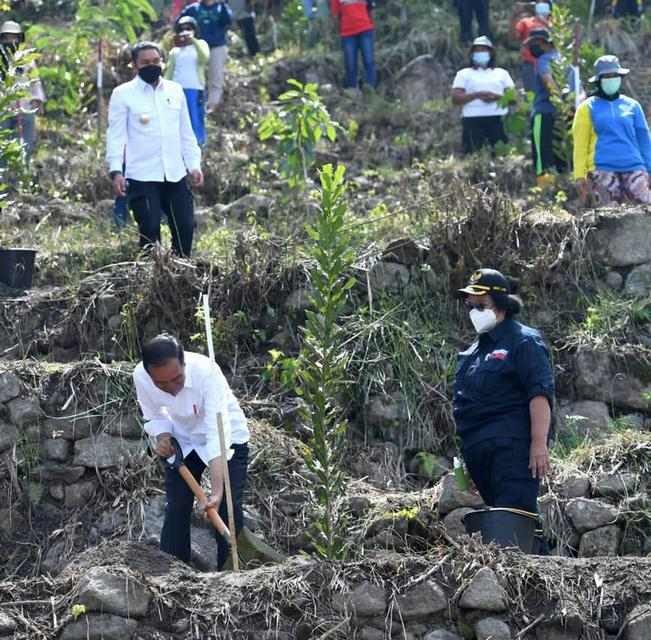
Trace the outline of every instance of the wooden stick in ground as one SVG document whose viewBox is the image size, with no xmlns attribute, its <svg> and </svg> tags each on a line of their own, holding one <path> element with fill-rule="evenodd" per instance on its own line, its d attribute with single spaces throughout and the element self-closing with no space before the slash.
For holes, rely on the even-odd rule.
<svg viewBox="0 0 651 640">
<path fill-rule="evenodd" d="M 178 469 L 178 473 L 180 474 L 195 496 L 200 502 L 204 502 L 207 500 L 207 496 L 186 465 L 181 465 Z M 215 508 L 206 509 L 206 514 L 217 531 L 229 541 L 231 537 L 229 529 L 223 521 Z"/>
<path fill-rule="evenodd" d="M 235 572 L 239 572 L 239 559 L 237 547 L 237 532 L 235 522 L 235 517 L 233 505 L 229 471 L 228 464 L 222 415 L 218 412 L 217 417 L 217 424 L 219 436 L 225 488 L 225 496 L 227 507 L 229 529 L 233 534 L 230 538 L 230 545 L 233 569 Z"/>
</svg>

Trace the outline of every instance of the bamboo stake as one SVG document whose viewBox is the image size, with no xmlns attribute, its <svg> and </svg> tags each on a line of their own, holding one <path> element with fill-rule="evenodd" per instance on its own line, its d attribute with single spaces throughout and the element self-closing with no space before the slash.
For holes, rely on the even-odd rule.
<svg viewBox="0 0 651 640">
<path fill-rule="evenodd" d="M 232 534 L 230 538 L 230 546 L 234 571 L 239 571 L 239 559 L 237 549 L 237 532 L 235 528 L 235 522 L 229 471 L 226 450 L 225 439 L 222 415 L 218 412 L 217 417 L 217 428 L 220 441 L 221 459 L 223 470 L 229 527 Z M 207 345 L 210 361 L 215 362 L 214 348 L 211 324 L 209 301 L 208 295 L 203 294 L 203 311 Z"/>
<path fill-rule="evenodd" d="M 223 468 L 225 491 L 225 498 L 227 502 L 228 524 L 229 529 L 233 534 L 230 539 L 230 545 L 233 568 L 235 572 L 239 572 L 239 558 L 237 546 L 237 533 L 236 528 L 229 469 L 227 460 L 223 422 L 221 413 L 217 413 L 217 423 L 220 442 L 221 458 Z"/>
</svg>

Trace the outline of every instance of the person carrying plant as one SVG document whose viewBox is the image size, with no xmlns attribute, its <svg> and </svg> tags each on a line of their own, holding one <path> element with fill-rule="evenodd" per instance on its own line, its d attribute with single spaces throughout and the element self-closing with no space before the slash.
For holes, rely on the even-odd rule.
<svg viewBox="0 0 651 640">
<path fill-rule="evenodd" d="M 630 72 L 621 66 L 616 56 L 607 55 L 599 58 L 595 64 L 595 74 L 589 81 L 596 84 L 596 92 L 580 105 L 575 115 L 572 131 L 574 139 L 574 174 L 582 201 L 587 204 L 591 199 L 597 207 L 627 200 L 637 203 L 651 204 L 650 176 L 651 172 L 651 138 L 645 114 L 639 102 L 621 93 L 622 78 Z"/>
<path fill-rule="evenodd" d="M 206 69 L 209 61 L 210 51 L 207 42 L 196 37 L 197 29 L 197 24 L 193 17 L 183 16 L 176 22 L 174 29 L 175 33 L 174 48 L 170 51 L 164 77 L 180 84 L 183 88 L 188 107 L 191 124 L 199 145 L 203 146 L 206 141 L 204 98 L 204 91 L 206 84 Z"/>
<path fill-rule="evenodd" d="M 516 285 L 497 270 L 483 268 L 474 273 L 465 288 L 459 290 L 477 336 L 476 341 L 459 355 L 454 387 L 453 406 L 457 433 L 461 441 L 462 454 L 470 476 L 487 506 L 519 509 L 537 514 L 537 499 L 540 481 L 550 470 L 548 443 L 554 397 L 554 380 L 549 351 L 539 331 L 515 321 L 515 317 L 522 309 L 522 301 L 516 294 Z"/>
<path fill-rule="evenodd" d="M 507 89 L 514 88 L 514 83 L 507 70 L 495 66 L 495 48 L 491 41 L 484 35 L 473 41 L 470 51 L 470 65 L 457 72 L 452 85 L 452 99 L 454 104 L 462 107 L 462 141 L 464 154 L 473 153 L 486 146 L 493 148 L 499 142 L 507 142 L 503 120 L 508 111 L 508 107 L 503 107 L 498 104 Z"/>
<path fill-rule="evenodd" d="M 243 528 L 243 495 L 247 476 L 249 431 L 246 418 L 218 365 L 204 355 L 187 351 L 175 337 L 164 333 L 146 342 L 142 349 L 142 361 L 134 368 L 133 377 L 137 398 L 145 422 L 144 427 L 157 454 L 165 458 L 179 454 L 198 483 L 205 468 L 210 470 L 212 493 L 205 504 L 198 505 L 202 510 L 216 508 L 223 521 L 228 522 L 226 501 L 224 497 L 224 479 L 217 419 L 218 412 L 222 417 L 234 511 L 236 534 Z M 166 467 L 165 478 L 166 508 L 160 543 L 161 550 L 174 556 L 187 563 L 191 560 L 191 517 L 194 498 L 191 490 L 177 471 Z M 222 569 L 228 557 L 229 546 L 227 540 L 216 532 L 218 569 Z M 181 450 L 176 452 L 171 438 L 176 440 Z"/>
<path fill-rule="evenodd" d="M 192 128 L 185 96 L 180 85 L 162 78 L 161 51 L 157 44 L 150 42 L 139 42 L 132 50 L 132 60 L 137 73 L 134 79 L 114 89 L 109 102 L 106 156 L 115 196 L 128 196 L 128 204 L 138 224 L 141 247 L 146 248 L 160 242 L 160 220 L 166 212 L 175 253 L 187 257 L 191 254 L 194 227 L 194 201 L 187 182 L 188 174 L 195 188 L 204 184 L 201 169 L 201 151 Z"/>
<path fill-rule="evenodd" d="M 467 45 L 473 40 L 473 14 L 477 22 L 477 36 L 483 35 L 491 38 L 489 0 L 453 0 L 458 13 L 460 28 L 460 39 L 462 44 Z"/>
<path fill-rule="evenodd" d="M 560 173 L 567 171 L 567 160 L 563 156 L 558 143 L 557 116 L 557 110 L 551 99 L 551 95 L 570 97 L 566 89 L 574 91 L 574 77 L 569 68 L 566 73 L 569 87 L 559 87 L 553 77 L 552 64 L 561 57 L 553 44 L 549 31 L 545 29 L 536 29 L 531 31 L 525 43 L 535 60 L 534 97 L 532 108 L 531 132 L 533 163 L 538 187 L 544 188 L 555 184 L 554 170 Z M 559 121 L 558 126 L 563 126 Z"/>
<path fill-rule="evenodd" d="M 511 18 L 511 38 L 521 43 L 521 55 L 522 63 L 521 70 L 523 86 L 526 91 L 534 91 L 535 77 L 535 60 L 528 47 L 524 44 L 533 30 L 549 28 L 552 5 L 551 0 L 543 0 L 536 2 L 516 2 Z"/>
<path fill-rule="evenodd" d="M 358 91 L 358 56 L 361 55 L 365 71 L 365 84 L 372 88 L 376 88 L 377 76 L 374 55 L 374 41 L 375 27 L 367 0 L 331 0 L 330 8 L 332 14 L 338 21 L 344 60 L 345 74 L 344 89 Z"/>
<path fill-rule="evenodd" d="M 20 24 L 13 21 L 5 21 L 0 27 L 0 80 L 4 80 L 5 75 L 10 67 L 14 67 L 16 78 L 16 86 L 25 95 L 8 108 L 14 115 L 0 124 L 1 128 L 13 130 L 22 144 L 26 163 L 28 163 L 35 152 L 37 137 L 36 115 L 41 111 L 45 100 L 45 95 L 42 84 L 38 78 L 36 66 L 32 61 L 27 65 L 21 64 L 17 53 L 20 47 L 25 41 L 25 35 Z"/>
<path fill-rule="evenodd" d="M 232 21 L 232 12 L 225 0 L 200 0 L 185 7 L 181 15 L 194 18 L 198 24 L 199 32 L 199 37 L 208 43 L 210 51 L 208 73 L 208 95 L 206 107 L 206 112 L 211 114 L 222 101 L 224 89 L 225 69 L 228 56 L 227 37 L 228 28 Z"/>
</svg>

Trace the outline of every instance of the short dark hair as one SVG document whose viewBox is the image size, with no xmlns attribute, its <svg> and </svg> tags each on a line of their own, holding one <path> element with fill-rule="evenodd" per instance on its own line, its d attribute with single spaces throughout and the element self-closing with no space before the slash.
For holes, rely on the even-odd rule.
<svg viewBox="0 0 651 640">
<path fill-rule="evenodd" d="M 159 46 L 155 42 L 149 41 L 142 41 L 133 46 L 131 50 L 131 57 L 133 62 L 136 63 L 140 52 L 146 50 L 156 50 L 162 58 L 162 52 Z"/>
<path fill-rule="evenodd" d="M 162 333 L 145 343 L 142 349 L 142 359 L 145 370 L 149 371 L 150 367 L 155 367 L 163 365 L 170 360 L 177 359 L 182 364 L 184 364 L 184 350 L 180 341 L 173 335 L 166 333 Z"/>
</svg>

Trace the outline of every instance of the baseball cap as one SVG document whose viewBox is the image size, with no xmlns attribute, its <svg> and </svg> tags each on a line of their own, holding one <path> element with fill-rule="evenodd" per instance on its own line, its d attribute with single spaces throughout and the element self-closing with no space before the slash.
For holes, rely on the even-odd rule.
<svg viewBox="0 0 651 640">
<path fill-rule="evenodd" d="M 500 272 L 496 270 L 488 268 L 483 268 L 473 273 L 469 279 L 469 283 L 463 288 L 458 290 L 459 293 L 467 295 L 483 295 L 492 293 L 505 294 L 510 294 L 510 286 L 506 277 Z"/>
</svg>

